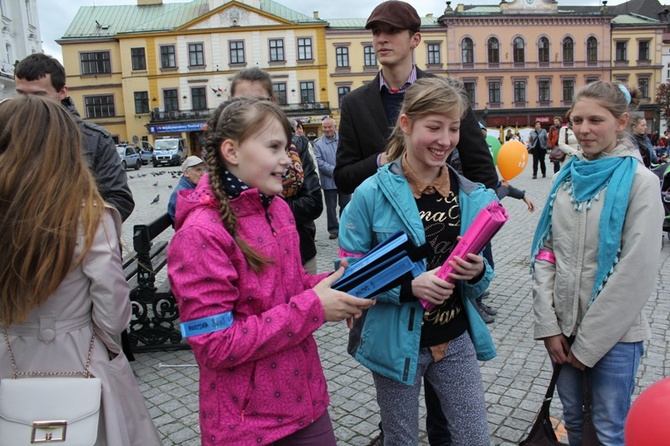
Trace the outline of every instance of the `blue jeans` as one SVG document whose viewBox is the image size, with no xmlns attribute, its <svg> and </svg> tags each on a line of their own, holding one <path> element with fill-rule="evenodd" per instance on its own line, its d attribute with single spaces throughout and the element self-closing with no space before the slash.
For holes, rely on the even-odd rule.
<svg viewBox="0 0 670 446">
<path fill-rule="evenodd" d="M 592 417 L 600 445 L 605 446 L 624 446 L 624 425 L 631 403 L 631 398 L 634 390 L 637 371 L 644 348 L 642 341 L 631 343 L 618 343 L 589 371 L 592 399 Z M 560 373 L 557 384 L 559 396 L 563 406 L 563 413 L 570 446 L 580 446 L 582 442 L 582 434 L 583 416 L 582 412 L 583 394 L 583 372 L 565 363 Z"/>
</svg>

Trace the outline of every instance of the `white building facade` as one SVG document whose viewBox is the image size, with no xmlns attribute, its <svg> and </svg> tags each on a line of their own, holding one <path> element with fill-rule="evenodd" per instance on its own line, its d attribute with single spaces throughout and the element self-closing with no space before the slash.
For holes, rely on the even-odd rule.
<svg viewBox="0 0 670 446">
<path fill-rule="evenodd" d="M 0 0 L 0 100 L 14 96 L 16 92 L 14 82 L 14 63 L 32 53 L 42 52 L 41 38 L 38 21 L 36 0 Z"/>
</svg>

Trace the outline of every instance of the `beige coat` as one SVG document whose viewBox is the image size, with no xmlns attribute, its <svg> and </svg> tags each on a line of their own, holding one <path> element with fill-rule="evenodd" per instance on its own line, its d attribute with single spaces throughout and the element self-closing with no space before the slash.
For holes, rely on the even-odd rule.
<svg viewBox="0 0 670 446">
<path fill-rule="evenodd" d="M 99 226 L 93 243 L 83 262 L 68 274 L 58 288 L 43 305 L 32 310 L 27 320 L 7 328 L 19 371 L 83 371 L 94 324 L 98 327 L 90 372 L 102 381 L 102 404 L 100 432 L 96 446 L 153 446 L 162 444 L 128 362 L 110 336 L 122 332 L 130 321 L 131 309 L 129 298 L 129 287 L 122 272 L 119 240 L 121 217 L 115 209 L 108 208 Z M 0 378 L 11 378 L 12 370 L 5 342 L 0 340 Z M 80 238 L 76 247 L 74 259 L 78 256 L 82 247 Z"/>
<path fill-rule="evenodd" d="M 655 286 L 662 236 L 663 211 L 658 177 L 651 172 L 640 162 L 635 173 L 623 228 L 620 260 L 604 287 L 590 307 L 588 303 L 591 297 L 597 265 L 599 223 L 604 193 L 599 200 L 592 200 L 592 209 L 579 212 L 574 210 L 570 195 L 562 188 L 558 188 L 552 215 L 552 238 L 543 245 L 556 255 L 556 265 L 546 261 L 536 261 L 533 292 L 535 321 L 534 338 L 539 339 L 560 334 L 576 337 L 572 347 L 575 357 L 587 367 L 592 367 L 618 342 L 633 342 L 649 339 L 650 330 L 642 310 Z M 601 156 L 635 156 L 639 161 L 639 155 L 621 144 L 610 153 Z M 574 156 L 583 157 L 581 151 Z"/>
</svg>

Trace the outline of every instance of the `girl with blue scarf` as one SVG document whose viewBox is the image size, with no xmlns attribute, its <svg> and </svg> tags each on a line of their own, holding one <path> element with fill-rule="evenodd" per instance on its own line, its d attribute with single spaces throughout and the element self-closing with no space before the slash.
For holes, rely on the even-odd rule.
<svg viewBox="0 0 670 446">
<path fill-rule="evenodd" d="M 650 330 L 642 310 L 654 288 L 658 257 L 661 247 L 663 211 L 659 197 L 660 189 L 658 178 L 645 168 L 629 137 L 622 133 L 628 124 L 628 109 L 639 102 L 637 89 L 632 91 L 617 82 L 598 81 L 582 88 L 574 98 L 570 119 L 581 149 L 557 174 L 534 236 L 531 257 L 535 319 L 534 338 L 543 340 L 552 362 L 563 365 L 557 385 L 564 412 L 565 425 L 571 446 L 582 445 L 583 374 L 588 372 L 591 384 L 593 421 L 600 445 L 624 446 L 624 423 L 629 409 L 644 340 L 648 339 Z"/>
</svg>

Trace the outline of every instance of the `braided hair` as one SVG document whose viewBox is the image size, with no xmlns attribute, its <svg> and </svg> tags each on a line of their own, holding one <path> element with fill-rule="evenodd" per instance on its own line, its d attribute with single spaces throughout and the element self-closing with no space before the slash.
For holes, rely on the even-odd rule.
<svg viewBox="0 0 670 446">
<path fill-rule="evenodd" d="M 212 191 L 219 204 L 219 215 L 223 225 L 232 236 L 244 255 L 252 270 L 259 272 L 267 265 L 273 261 L 263 256 L 246 243 L 238 234 L 236 214 L 230 205 L 230 199 L 224 187 L 223 174 L 226 167 L 221 151 L 222 142 L 229 139 L 239 144 L 257 133 L 260 126 L 269 119 L 277 119 L 282 125 L 286 134 L 287 143 L 291 142 L 291 127 L 282 110 L 271 102 L 257 99 L 237 97 L 223 102 L 209 118 L 205 135 L 205 161 Z"/>
</svg>

